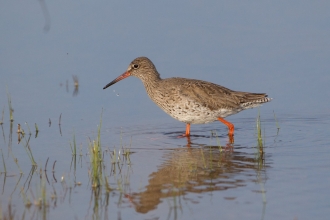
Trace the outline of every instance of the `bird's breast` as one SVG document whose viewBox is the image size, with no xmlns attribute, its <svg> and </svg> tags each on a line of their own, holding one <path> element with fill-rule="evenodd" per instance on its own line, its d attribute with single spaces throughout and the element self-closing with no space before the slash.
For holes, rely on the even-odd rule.
<svg viewBox="0 0 330 220">
<path fill-rule="evenodd" d="M 190 100 L 188 98 L 180 96 L 177 94 L 173 94 L 169 92 L 163 93 L 156 93 L 150 97 L 156 104 L 168 114 L 172 117 L 176 119 L 185 123 L 198 124 L 202 124 L 209 123 L 215 121 L 219 117 L 226 117 L 230 115 L 238 112 L 238 110 L 228 109 L 224 108 L 214 109 L 213 110 L 201 103 Z"/>
</svg>

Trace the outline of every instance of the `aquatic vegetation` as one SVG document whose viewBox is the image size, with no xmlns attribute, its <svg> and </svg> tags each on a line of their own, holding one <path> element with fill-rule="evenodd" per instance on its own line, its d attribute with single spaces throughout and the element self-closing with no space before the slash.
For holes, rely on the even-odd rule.
<svg viewBox="0 0 330 220">
<path fill-rule="evenodd" d="M 71 144 L 70 142 L 70 148 L 73 156 L 77 154 L 76 151 L 76 143 L 75 132 L 73 135 L 73 143 Z"/>
<path fill-rule="evenodd" d="M 137 169 L 133 170 L 130 155 L 135 152 L 136 148 L 132 148 L 132 135 L 129 143 L 124 143 L 127 133 L 121 132 L 119 146 L 102 145 L 101 141 L 102 131 L 102 115 L 96 132 L 88 135 L 87 141 L 80 141 L 80 136 L 74 130 L 65 143 L 67 152 L 63 156 L 54 161 L 52 170 L 46 171 L 52 155 L 47 155 L 43 167 L 39 167 L 35 161 L 44 160 L 35 153 L 34 142 L 28 122 L 18 127 L 17 132 L 21 138 L 21 143 L 29 156 L 32 166 L 29 175 L 20 175 L 27 177 L 23 184 L 19 179 L 16 187 L 22 191 L 19 193 L 22 210 L 10 211 L 15 214 L 15 218 L 26 219 L 36 217 L 46 219 L 53 208 L 60 210 L 58 206 L 69 203 L 72 207 L 85 193 L 90 193 L 90 198 L 83 204 L 88 206 L 86 216 L 97 219 L 106 219 L 110 212 L 116 207 L 134 207 L 137 213 L 145 213 L 156 208 L 161 201 L 168 200 L 169 216 L 180 216 L 180 210 L 185 208 L 185 204 L 181 204 L 182 195 L 192 192 L 196 194 L 240 187 L 244 184 L 244 178 L 245 172 L 240 172 L 246 170 L 247 176 L 251 177 L 251 170 L 257 172 L 257 176 L 252 180 L 260 185 L 261 190 L 257 193 L 262 193 L 263 201 L 266 201 L 263 171 L 264 167 L 257 167 L 258 161 L 253 155 L 233 151 L 233 143 L 229 146 L 231 150 L 227 150 L 227 145 L 221 147 L 220 138 L 215 130 L 211 132 L 210 145 L 191 143 L 191 148 L 160 149 L 164 151 L 164 160 L 160 160 L 160 167 L 146 178 L 150 178 L 147 185 L 137 186 L 130 181 L 136 181 L 136 177 L 132 178 L 136 173 L 141 171 Z M 258 138 L 265 147 L 259 114 L 257 129 Z M 55 165 L 58 160 L 62 170 L 64 164 L 70 165 L 69 171 L 66 165 L 58 177 L 55 172 Z M 1 152 L 4 164 L 1 168 L 8 172 L 8 164 L 5 153 Z M 71 164 L 67 159 L 71 151 L 72 157 Z M 81 218 L 80 213 L 75 215 L 76 220 Z M 36 136 L 39 129 L 35 122 Z M 75 156 L 80 155 L 79 163 Z M 61 114 L 58 125 L 61 126 Z M 18 161 L 13 155 L 14 159 L 18 166 Z M 230 176 L 238 176 L 237 180 Z M 7 214 L 10 210 L 5 210 Z M 52 171 L 52 180 L 50 175 Z"/>
<path fill-rule="evenodd" d="M 31 148 L 29 142 L 30 142 L 31 134 L 28 137 L 28 139 L 26 139 L 26 135 L 23 136 L 23 140 L 25 141 L 24 148 L 31 162 L 32 166 L 36 166 L 37 164 L 33 156 Z"/>
<path fill-rule="evenodd" d="M 103 169 L 102 168 L 103 160 L 102 155 L 101 136 L 102 117 L 103 109 L 101 115 L 100 123 L 98 127 L 97 137 L 96 140 L 90 141 L 89 142 L 89 147 L 90 167 L 90 174 L 91 184 L 93 188 L 99 187 L 103 184 L 102 173 Z"/>
<path fill-rule="evenodd" d="M 102 150 L 101 145 L 100 145 L 98 140 L 94 140 L 89 143 L 89 147 L 90 167 L 90 171 L 91 184 L 93 188 L 100 187 L 98 186 L 102 185 L 102 160 L 103 162 L 102 155 Z"/>
<path fill-rule="evenodd" d="M 256 157 L 257 177 L 257 181 L 260 186 L 260 191 L 262 196 L 262 200 L 265 205 L 266 201 L 266 193 L 265 186 L 261 173 L 264 167 L 265 161 L 265 155 L 264 151 L 265 143 L 265 139 L 262 134 L 262 133 L 260 110 L 259 109 L 258 114 L 256 121 L 256 125 L 257 141 L 257 150 Z"/>
</svg>

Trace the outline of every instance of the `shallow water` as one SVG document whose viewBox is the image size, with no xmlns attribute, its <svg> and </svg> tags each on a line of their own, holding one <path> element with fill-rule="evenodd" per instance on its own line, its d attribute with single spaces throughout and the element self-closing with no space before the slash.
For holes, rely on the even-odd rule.
<svg viewBox="0 0 330 220">
<path fill-rule="evenodd" d="M 0 53 L 0 118 L 3 123 L 0 127 L 0 144 L 2 155 L 0 165 L 0 215 L 15 219 L 196 219 L 208 218 L 243 219 L 326 219 L 330 213 L 328 184 L 330 180 L 330 140 L 329 131 L 330 119 L 329 90 L 330 50 L 328 40 L 330 35 L 328 3 L 316 3 L 294 4 L 289 2 L 255 3 L 192 2 L 183 4 L 155 3 L 124 3 L 78 4 L 66 1 L 47 4 L 51 20 L 49 30 L 44 31 L 45 20 L 38 0 L 35 4 L 22 2 L 5 2 L 0 12 L 0 33 L 2 41 Z M 218 122 L 202 125 L 192 125 L 190 142 L 185 138 L 178 138 L 185 130 L 185 125 L 169 117 L 149 99 L 140 81 L 130 77 L 103 91 L 103 86 L 125 71 L 130 61 L 140 55 L 147 56 L 154 62 L 162 77 L 177 76 L 207 80 L 236 90 L 267 93 L 274 99 L 259 109 L 248 110 L 226 118 L 236 126 L 234 145 L 228 144 L 227 127 Z M 102 188 L 92 188 L 89 144 L 97 139 L 100 124 L 102 155 Z M 256 120 L 260 112 L 264 154 L 261 158 L 257 149 Z M 17 123 L 27 133 L 18 144 Z M 8 98 L 11 99 L 14 121 L 10 124 Z M 77 156 L 73 158 L 71 150 L 75 138 L 77 147 Z M 36 166 L 32 166 L 26 146 L 30 147 Z M 78 77 L 79 86 L 75 88 L 72 74 Z M 36 137 L 35 122 L 40 130 Z M 41 204 L 39 198 L 45 198 Z"/>
<path fill-rule="evenodd" d="M 34 157 L 38 165 L 33 174 L 29 173 L 31 166 L 22 143 L 16 144 L 16 133 L 14 132 L 12 146 L 8 146 L 9 141 L 8 126 L 4 126 L 3 151 L 8 174 L 1 173 L 3 211 L 8 211 L 4 204 L 11 203 L 16 216 L 36 216 L 48 218 L 131 218 L 149 219 L 154 218 L 187 219 L 192 218 L 198 219 L 206 215 L 212 218 L 219 216 L 236 219 L 244 217 L 251 218 L 291 218 L 306 219 L 313 218 L 322 219 L 328 212 L 327 199 L 329 195 L 327 187 L 330 178 L 327 174 L 329 170 L 329 138 L 325 132 L 329 125 L 329 116 L 322 115 L 293 117 L 277 115 L 280 128 L 278 133 L 273 116 L 262 117 L 262 128 L 264 129 L 265 153 L 263 160 L 258 160 L 254 118 L 247 118 L 232 120 L 237 126 L 234 148 L 227 147 L 226 128 L 218 123 L 198 127 L 191 139 L 191 147 L 187 148 L 186 138 L 176 138 L 176 133 L 180 133 L 180 126 L 173 124 L 114 128 L 103 128 L 101 134 L 102 147 L 104 151 L 104 175 L 108 178 L 111 192 L 102 187 L 98 190 L 92 189 L 88 174 L 90 170 L 88 154 L 88 137 L 95 138 L 96 132 L 83 133 L 75 132 L 78 146 L 78 154 L 75 162 L 71 156 L 70 144 L 73 140 L 72 133 L 61 137 L 58 131 L 56 140 L 45 143 L 43 136 L 47 134 L 47 129 L 57 130 L 57 126 L 40 129 L 37 139 L 32 136 L 30 143 Z M 24 195 L 19 189 L 23 189 L 28 199 L 32 202 L 38 198 L 42 184 L 46 186 L 47 207 L 43 208 L 33 205 L 29 208 L 24 208 Z M 118 163 L 111 163 L 115 160 L 111 155 L 114 149 L 124 151 L 120 146 L 131 151 L 129 159 L 121 155 Z M 9 151 L 18 159 L 18 163 L 23 172 L 21 177 Z M 219 138 L 212 136 L 211 132 L 218 132 Z M 48 157 L 47 171 L 43 172 Z M 52 167 L 56 159 L 54 174 Z"/>
</svg>

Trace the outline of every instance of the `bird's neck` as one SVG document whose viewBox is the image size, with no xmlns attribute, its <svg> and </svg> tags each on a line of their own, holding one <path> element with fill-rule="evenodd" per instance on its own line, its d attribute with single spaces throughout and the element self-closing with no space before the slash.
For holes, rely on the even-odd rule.
<svg viewBox="0 0 330 220">
<path fill-rule="evenodd" d="M 156 73 L 150 75 L 146 78 L 141 78 L 142 81 L 148 94 L 152 93 L 158 86 L 158 84 L 162 79 L 161 80 L 160 75 L 158 72 L 154 72 Z"/>
</svg>

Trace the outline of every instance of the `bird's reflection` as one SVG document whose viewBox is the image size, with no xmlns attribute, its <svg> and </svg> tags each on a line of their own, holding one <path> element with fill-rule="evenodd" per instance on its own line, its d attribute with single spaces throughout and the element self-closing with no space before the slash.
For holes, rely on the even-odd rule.
<svg viewBox="0 0 330 220">
<path fill-rule="evenodd" d="M 208 192 L 226 190 L 231 188 L 244 187 L 248 181 L 259 181 L 260 179 L 251 180 L 251 173 L 265 171 L 268 165 L 259 166 L 254 154 L 251 154 L 229 151 L 217 146 L 210 146 L 199 148 L 181 148 L 173 150 L 164 154 L 165 162 L 159 168 L 157 172 L 150 174 L 148 184 L 142 192 L 127 195 L 131 202 L 134 206 L 136 211 L 140 213 L 146 213 L 157 208 L 158 204 L 162 203 L 162 199 L 175 196 L 181 196 L 192 192 L 197 194 Z M 266 175 L 261 175 L 264 181 Z"/>
</svg>

